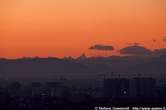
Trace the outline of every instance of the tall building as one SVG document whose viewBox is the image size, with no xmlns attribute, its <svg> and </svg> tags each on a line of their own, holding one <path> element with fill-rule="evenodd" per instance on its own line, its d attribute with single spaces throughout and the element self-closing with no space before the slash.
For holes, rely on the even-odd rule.
<svg viewBox="0 0 166 110">
<path fill-rule="evenodd" d="M 130 92 L 132 97 L 152 97 L 154 95 L 154 91 L 156 84 L 156 80 L 152 78 L 137 77 L 132 79 L 131 78 L 130 87 Z"/>
<path fill-rule="evenodd" d="M 106 97 L 110 97 L 114 98 L 121 97 L 125 97 L 129 95 L 129 79 L 121 78 L 113 78 L 109 79 L 105 79 L 104 82 L 104 93 Z"/>
<path fill-rule="evenodd" d="M 9 84 L 8 89 L 8 93 L 12 96 L 19 96 L 21 92 L 21 88 L 22 86 L 20 82 L 13 82 Z"/>
<path fill-rule="evenodd" d="M 47 82 L 46 85 L 47 91 L 48 89 L 48 95 L 51 96 L 55 96 L 56 94 L 57 86 L 60 84 L 57 82 Z"/>
<path fill-rule="evenodd" d="M 37 95 L 41 95 L 42 91 L 41 92 L 42 86 L 43 85 L 39 82 L 32 82 L 31 87 L 32 91 L 31 89 L 31 95 L 33 96 Z"/>
</svg>

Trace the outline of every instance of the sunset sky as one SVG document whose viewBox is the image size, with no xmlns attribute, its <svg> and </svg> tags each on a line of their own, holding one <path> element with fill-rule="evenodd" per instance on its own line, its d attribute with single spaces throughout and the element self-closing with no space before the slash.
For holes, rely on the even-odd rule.
<svg viewBox="0 0 166 110">
<path fill-rule="evenodd" d="M 31 57 L 35 56 L 46 57 L 51 56 L 58 57 L 71 56 L 76 57 L 83 53 L 89 56 L 103 55 L 108 54 L 116 54 L 117 52 L 108 53 L 88 50 L 89 47 L 96 44 L 111 45 L 115 47 L 116 51 L 124 47 L 136 42 L 141 44 L 146 47 L 150 49 L 162 48 L 166 48 L 166 42 L 162 39 L 166 38 L 166 0 L 0 0 L 0 57 L 14 58 L 21 57 Z"/>
</svg>

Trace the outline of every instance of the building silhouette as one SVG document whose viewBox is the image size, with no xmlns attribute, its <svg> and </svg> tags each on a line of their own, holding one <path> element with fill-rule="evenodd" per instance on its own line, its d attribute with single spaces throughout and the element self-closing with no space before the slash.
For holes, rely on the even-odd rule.
<svg viewBox="0 0 166 110">
<path fill-rule="evenodd" d="M 113 98 L 117 98 L 134 97 L 153 97 L 155 93 L 156 84 L 156 80 L 152 78 L 138 77 L 133 78 L 129 79 L 125 78 L 108 78 L 104 79 L 104 91 L 105 97 Z"/>
<path fill-rule="evenodd" d="M 125 97 L 129 95 L 129 79 L 121 78 L 113 78 L 109 79 L 105 79 L 104 82 L 104 93 L 106 97 L 110 97 L 114 98 L 121 97 Z"/>
<path fill-rule="evenodd" d="M 155 88 L 156 84 L 156 80 L 152 78 L 138 77 L 134 77 L 136 78 L 131 79 L 130 84 L 130 89 L 132 98 L 133 97 L 150 97 L 154 96 Z"/>
</svg>

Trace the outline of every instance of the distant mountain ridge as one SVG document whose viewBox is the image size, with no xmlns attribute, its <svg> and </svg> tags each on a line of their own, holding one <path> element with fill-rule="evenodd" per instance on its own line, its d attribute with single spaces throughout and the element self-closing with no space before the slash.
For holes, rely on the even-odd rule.
<svg viewBox="0 0 166 110">
<path fill-rule="evenodd" d="M 79 59 L 69 59 L 63 58 L 65 59 L 53 58 L 24 58 L 9 60 L 11 59 L 0 59 L 0 72 L 1 78 L 28 78 L 43 78 L 64 77 L 94 77 L 98 75 L 99 74 L 104 74 L 107 72 L 114 72 L 120 74 L 135 74 L 140 73 L 144 75 L 145 74 L 151 74 L 155 76 L 156 77 L 165 77 L 166 75 L 166 56 L 154 57 L 147 57 L 121 56 L 114 56 L 110 57 L 96 57 L 86 58 L 86 57 Z"/>
</svg>

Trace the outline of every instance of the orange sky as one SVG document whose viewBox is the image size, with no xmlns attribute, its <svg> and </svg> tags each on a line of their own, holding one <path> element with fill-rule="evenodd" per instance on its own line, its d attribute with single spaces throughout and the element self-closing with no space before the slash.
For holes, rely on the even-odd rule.
<svg viewBox="0 0 166 110">
<path fill-rule="evenodd" d="M 108 54 L 110 53 L 91 51 L 87 49 L 94 44 L 106 44 L 113 45 L 117 50 L 124 47 L 131 43 L 138 42 L 146 47 L 151 49 L 160 48 L 166 47 L 166 42 L 163 42 L 163 40 L 166 36 L 166 0 L 0 0 L 0 57 L 6 57 L 13 58 L 27 56 L 39 56 L 43 57 L 52 56 L 62 57 L 67 56 L 78 56 L 82 53 L 85 53 L 90 56 L 95 55 L 104 54 Z M 154 44 L 153 39 L 157 40 Z"/>
</svg>

